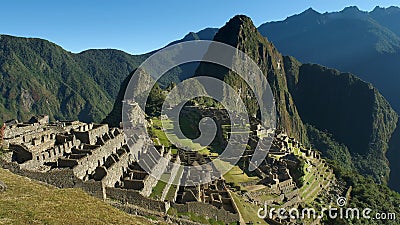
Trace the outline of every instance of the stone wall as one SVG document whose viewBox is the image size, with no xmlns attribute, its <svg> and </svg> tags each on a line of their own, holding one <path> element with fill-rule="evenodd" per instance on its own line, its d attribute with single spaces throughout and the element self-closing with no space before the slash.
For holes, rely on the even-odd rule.
<svg viewBox="0 0 400 225">
<path fill-rule="evenodd" d="M 112 199 L 131 204 L 136 205 L 145 209 L 150 210 L 166 213 L 170 207 L 169 202 L 165 202 L 154 200 L 143 196 L 138 192 L 140 191 L 115 188 L 111 187 L 107 187 L 105 188 L 106 192 L 106 197 Z"/>
<path fill-rule="evenodd" d="M 167 163 L 171 157 L 170 154 L 166 155 L 164 160 L 161 156 L 153 146 L 146 146 L 144 150 L 144 152 L 141 156 L 140 161 L 140 165 L 143 167 L 147 167 L 145 171 L 151 171 L 152 173 L 147 176 L 144 181 L 144 187 L 141 191 L 140 193 L 144 196 L 148 197 L 151 193 L 153 188 L 157 183 L 159 179 L 164 172 L 167 168 Z"/>
<path fill-rule="evenodd" d="M 77 165 L 73 168 L 74 172 L 78 178 L 83 179 L 86 175 L 91 174 L 92 174 L 99 164 L 99 162 L 104 162 L 111 154 L 116 153 L 119 148 L 121 148 L 124 142 L 124 134 L 120 134 L 116 136 L 116 137 L 105 142 L 104 145 L 100 146 L 92 151 L 92 152 L 93 153 L 78 160 L 77 161 Z"/>
<path fill-rule="evenodd" d="M 70 153 L 72 148 L 79 145 L 81 141 L 74 139 L 72 141 L 68 141 L 62 144 L 53 147 L 42 152 L 37 152 L 31 153 L 32 155 L 32 160 L 30 160 L 20 165 L 21 167 L 22 168 L 30 170 L 37 168 L 37 167 L 42 165 L 46 162 L 57 162 L 58 158 L 62 156 L 66 153 Z"/>
<path fill-rule="evenodd" d="M 240 220 L 240 217 L 238 213 L 233 214 L 223 209 L 219 209 L 216 207 L 209 204 L 204 203 L 200 202 L 188 202 L 184 204 L 172 203 L 171 202 L 171 207 L 175 208 L 179 213 L 189 213 L 187 212 L 194 213 L 200 215 L 220 221 L 222 221 L 226 223 L 231 223 L 236 222 Z"/>
<path fill-rule="evenodd" d="M 144 209 L 134 205 L 117 203 L 115 202 L 110 202 L 113 206 L 125 212 L 130 214 L 143 216 L 146 217 L 155 217 L 160 221 L 164 220 L 165 221 L 169 224 L 190 225 L 202 225 L 201 223 L 195 222 L 188 219 L 180 218 L 173 216 L 167 215 L 163 213 L 155 211 L 149 210 Z"/>
<path fill-rule="evenodd" d="M 97 125 L 91 124 L 85 124 L 77 129 L 73 131 L 73 132 L 77 139 L 78 139 L 83 143 L 94 145 L 97 141 L 97 138 L 102 136 L 108 133 L 109 129 L 108 125 L 106 124 Z"/>
<path fill-rule="evenodd" d="M 144 197 L 149 197 L 151 194 L 154 186 L 155 187 L 157 185 L 158 181 L 159 180 L 154 177 L 155 176 L 149 175 L 145 178 L 144 182 L 144 186 L 142 190 L 140 191 L 141 195 L 146 196 Z"/>
<path fill-rule="evenodd" d="M 71 169 L 68 168 L 56 169 L 46 172 L 38 172 L 26 170 L 21 168 L 17 163 L 13 162 L 7 162 L 0 158 L 0 164 L 3 169 L 7 169 L 12 172 L 19 175 L 23 176 L 46 183 L 60 188 L 80 188 L 92 195 L 98 198 L 103 199 L 105 198 L 104 188 L 102 182 L 92 180 L 84 182 L 76 177 Z"/>
<path fill-rule="evenodd" d="M 36 124 L 38 123 L 32 124 L 18 124 L 9 126 L 4 129 L 4 145 L 7 149 L 10 144 L 17 143 L 26 143 L 33 142 L 34 138 L 39 140 L 43 138 L 43 136 L 50 135 L 56 133 L 58 134 L 64 132 L 69 132 L 71 129 L 77 127 L 79 122 L 70 122 L 68 126 L 64 123 L 60 123 L 47 125 Z"/>
<path fill-rule="evenodd" d="M 260 182 L 258 181 L 251 181 L 247 182 L 240 182 L 240 185 L 244 187 L 253 186 L 258 184 Z"/>
<path fill-rule="evenodd" d="M 176 178 L 176 176 L 181 176 L 178 173 L 180 166 L 180 159 L 178 155 L 175 160 L 174 164 L 170 165 L 173 168 L 167 168 L 167 170 L 170 170 L 170 177 L 169 181 L 163 191 L 162 195 L 161 200 L 163 200 L 167 197 L 166 196 L 170 190 L 171 186 L 173 182 Z M 175 191 L 172 201 L 175 202 L 177 197 L 178 191 L 179 188 L 176 188 Z M 178 179 L 178 184 L 175 185 L 180 186 L 180 180 L 182 179 Z"/>
<path fill-rule="evenodd" d="M 76 187 L 83 189 L 86 192 L 97 198 L 104 199 L 106 198 L 105 191 L 104 187 L 101 181 L 88 180 L 90 181 L 81 182 L 76 184 Z"/>
<path fill-rule="evenodd" d="M 43 131 L 43 127 L 45 126 L 38 123 L 33 123 L 35 124 L 20 124 L 9 126 L 4 129 L 4 138 L 6 139 L 10 139 L 19 136 L 21 136 L 27 133 L 34 132 L 39 132 Z"/>
<path fill-rule="evenodd" d="M 82 181 L 76 177 L 71 169 L 67 168 L 59 169 L 54 169 L 50 171 L 46 172 L 42 172 L 32 171 L 20 168 L 18 164 L 14 162 L 7 162 L 0 158 L 0 165 L 5 169 L 7 169 L 16 174 L 47 183 L 48 184 L 61 188 L 73 188 L 77 184 Z"/>
<path fill-rule="evenodd" d="M 131 162 L 131 158 L 132 158 L 129 152 L 125 152 L 127 151 L 122 149 L 118 151 L 123 151 L 122 155 L 119 156 L 119 161 L 116 162 L 107 169 L 106 170 L 106 175 L 102 180 L 103 184 L 108 187 L 114 187 L 116 182 L 119 181 L 123 174 L 126 169 Z"/>
</svg>

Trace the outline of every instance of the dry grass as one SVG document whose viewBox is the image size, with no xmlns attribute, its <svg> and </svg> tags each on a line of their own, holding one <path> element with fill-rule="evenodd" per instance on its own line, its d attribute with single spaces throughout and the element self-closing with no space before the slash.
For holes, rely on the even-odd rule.
<svg viewBox="0 0 400 225">
<path fill-rule="evenodd" d="M 60 189 L 37 182 L 21 176 L 16 175 L 4 169 L 0 169 L 0 179 L 9 187 L 6 191 L 0 193 L 0 224 L 139 224 L 152 224 L 148 219 L 127 214 L 109 205 L 102 201 L 91 196 L 79 189 Z"/>
</svg>

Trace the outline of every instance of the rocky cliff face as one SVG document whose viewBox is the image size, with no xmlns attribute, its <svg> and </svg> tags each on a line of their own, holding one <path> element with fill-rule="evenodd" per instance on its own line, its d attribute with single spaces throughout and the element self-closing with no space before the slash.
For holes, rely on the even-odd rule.
<svg viewBox="0 0 400 225">
<path fill-rule="evenodd" d="M 386 155 L 389 141 L 395 129 L 398 118 L 396 113 L 378 91 L 370 84 L 365 82 L 351 74 L 347 73 L 341 73 L 336 70 L 323 67 L 318 65 L 304 64 L 303 65 L 291 57 L 285 57 L 284 61 L 287 79 L 289 88 L 300 115 L 304 122 L 313 125 L 318 129 L 332 134 L 335 140 L 346 145 L 353 157 L 353 162 L 358 170 L 363 174 L 373 175 L 376 180 L 386 181 L 389 176 L 389 167 Z"/>
</svg>

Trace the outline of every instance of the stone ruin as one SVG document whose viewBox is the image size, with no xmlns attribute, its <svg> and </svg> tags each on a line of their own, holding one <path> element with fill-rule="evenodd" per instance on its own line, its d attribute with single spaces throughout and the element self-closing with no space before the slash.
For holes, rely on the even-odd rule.
<svg viewBox="0 0 400 225">
<path fill-rule="evenodd" d="M 192 166 L 190 170 L 186 170 L 185 168 L 181 177 L 181 183 L 191 184 L 186 186 L 180 186 L 177 191 L 176 200 L 172 206 L 177 209 L 179 213 L 185 213 L 190 212 L 202 215 L 229 223 L 240 221 L 239 215 L 239 211 L 225 183 L 217 169 L 210 164 L 208 164 L 212 159 L 208 156 L 202 155 L 196 152 L 179 149 L 179 155 L 183 165 L 188 166 Z"/>
<path fill-rule="evenodd" d="M 74 121 L 65 121 L 49 122 L 47 116 L 37 116 L 25 123 L 16 122 L 6 123 L 4 128 L 3 143 L 4 147 L 11 150 L 0 158 L 0 165 L 12 172 L 62 188 L 71 188 L 78 187 L 97 197 L 104 199 L 114 199 L 126 204 L 130 204 L 143 210 L 135 211 L 146 215 L 150 212 L 167 215 L 168 208 L 176 202 L 160 201 L 149 198 L 160 177 L 164 173 L 177 174 L 177 168 L 173 168 L 160 162 L 162 157 L 169 161 L 187 163 L 199 163 L 203 164 L 211 160 L 195 154 L 177 155 L 172 156 L 170 150 L 161 145 L 154 145 L 147 135 L 140 133 L 138 127 L 132 126 L 125 129 L 127 136 L 121 128 L 111 128 L 106 124 L 97 124 Z M 233 200 L 224 185 L 224 181 L 211 182 L 211 168 L 205 172 L 200 170 L 197 174 L 183 174 L 184 179 L 193 179 L 193 182 L 197 182 L 200 175 L 209 178 L 211 183 L 201 186 L 201 206 L 194 207 L 193 202 L 188 201 L 176 203 L 177 208 L 186 212 L 193 212 L 203 216 L 218 215 L 218 219 L 223 221 L 232 222 L 239 220 L 238 211 L 232 204 Z M 150 175 L 145 171 L 154 171 L 156 175 Z M 141 121 L 136 121 L 137 125 Z M 142 126 L 146 126 L 143 121 Z"/>
<path fill-rule="evenodd" d="M 171 206 L 181 213 L 194 213 L 228 223 L 239 221 L 239 211 L 223 179 L 217 179 L 221 176 L 208 164 L 213 158 L 179 148 L 178 154 L 172 156 L 170 148 L 166 148 L 159 143 L 154 144 L 141 130 L 148 125 L 144 118 L 134 117 L 132 123 L 120 124 L 125 128 L 111 128 L 106 124 L 85 123 L 77 121 L 59 121 L 50 123 L 47 116 L 37 116 L 25 123 L 14 121 L 6 122 L 2 129 L 3 146 L 12 151 L 0 157 L 0 165 L 16 173 L 26 176 L 63 188 L 78 187 L 97 197 L 105 199 L 112 199 L 141 208 L 147 213 L 156 211 L 165 215 Z M 261 179 L 260 183 L 268 187 L 272 193 L 277 194 L 286 201 L 285 206 L 298 204 L 300 200 L 297 187 L 290 173 L 290 169 L 297 167 L 298 162 L 293 155 L 293 148 L 298 148 L 304 156 L 320 159 L 320 154 L 310 149 L 305 149 L 299 142 L 282 132 L 272 137 L 273 131 L 252 123 L 252 132 L 248 143 L 251 148 L 246 150 L 244 156 L 239 160 L 239 165 L 248 165 L 250 156 L 254 154 L 254 147 L 258 142 L 262 149 L 266 149 L 267 143 L 272 141 L 272 145 L 267 157 L 255 172 Z M 199 170 L 183 170 L 180 179 L 180 183 L 193 184 L 189 186 L 181 186 L 176 189 L 174 200 L 170 202 L 151 199 L 149 197 L 162 174 L 169 174 L 172 180 L 177 174 L 178 167 L 163 164 L 161 158 L 188 166 L 193 166 Z M 215 110 L 204 110 L 206 114 L 222 121 L 228 121 L 226 115 L 219 113 Z M 137 110 L 138 106 L 132 103 L 132 111 Z M 154 171 L 156 175 L 150 175 L 145 171 Z M 219 135 L 223 136 L 219 128 Z"/>
<path fill-rule="evenodd" d="M 4 147 L 11 151 L 1 158 L 1 165 L 13 172 L 39 180 L 60 187 L 79 187 L 98 197 L 107 198 L 105 188 L 130 187 L 126 178 L 130 173 L 135 172 L 135 177 L 140 177 L 143 171 L 133 170 L 138 157 L 137 152 L 142 152 L 150 148 L 148 141 L 145 137 L 136 135 L 126 141 L 122 128 L 111 128 L 106 124 L 89 124 L 77 121 L 60 121 L 49 123 L 47 115 L 39 117 L 34 117 L 26 123 L 13 122 L 5 124 L 3 140 Z M 151 176 L 147 176 L 140 185 L 136 185 L 134 189 L 140 191 L 144 197 L 148 196 L 147 192 L 151 191 L 156 182 L 152 181 Z M 157 165 L 158 161 L 154 161 L 150 166 Z M 130 149 L 138 149 L 135 153 Z"/>
</svg>

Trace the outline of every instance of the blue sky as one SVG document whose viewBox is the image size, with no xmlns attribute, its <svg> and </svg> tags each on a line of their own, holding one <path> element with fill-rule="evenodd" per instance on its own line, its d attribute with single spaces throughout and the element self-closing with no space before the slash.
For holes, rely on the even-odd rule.
<svg viewBox="0 0 400 225">
<path fill-rule="evenodd" d="M 377 5 L 387 7 L 392 5 L 400 6 L 400 1 L 387 0 L 383 1 L 357 0 L 359 1 L 329 0 L 281 0 L 277 1 L 259 0 L 242 1 L 236 0 L 170 1 L 162 0 L 156 1 L 152 0 L 132 1 L 81 0 L 51 1 L 9 0 L 1 3 L 0 24 L 0 34 L 7 34 L 28 37 L 39 37 L 52 41 L 69 51 L 76 52 L 92 48 L 114 48 L 123 50 L 133 54 L 144 53 L 164 46 L 170 42 L 181 38 L 190 31 L 197 31 L 207 27 L 221 27 L 232 17 L 237 14 L 245 14 L 252 18 L 256 26 L 268 21 L 282 20 L 291 15 L 300 13 L 310 7 L 320 12 L 340 11 L 346 6 L 357 5 L 361 10 L 370 11 Z"/>
</svg>

